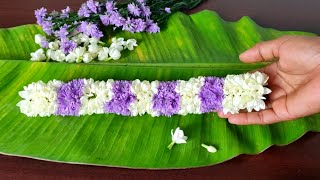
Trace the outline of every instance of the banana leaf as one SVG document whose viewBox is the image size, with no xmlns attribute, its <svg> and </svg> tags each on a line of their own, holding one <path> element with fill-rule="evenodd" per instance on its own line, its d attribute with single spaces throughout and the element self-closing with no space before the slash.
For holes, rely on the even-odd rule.
<svg viewBox="0 0 320 180">
<path fill-rule="evenodd" d="M 146 115 L 139 117 L 124 117 L 110 114 L 75 117 L 62 117 L 56 116 L 41 118 L 30 118 L 21 113 L 16 105 L 20 100 L 18 93 L 25 85 L 40 80 L 46 82 L 53 79 L 67 81 L 77 78 L 93 78 L 97 80 L 105 80 L 110 78 L 131 80 L 135 79 L 162 80 L 188 79 L 195 76 L 225 76 L 229 74 L 238 74 L 261 67 L 266 64 L 244 64 L 239 61 L 238 55 L 258 42 L 275 38 L 287 34 L 314 35 L 309 33 L 299 32 L 284 32 L 276 30 L 263 28 L 254 23 L 249 17 L 244 17 L 236 22 L 227 22 L 221 19 L 214 11 L 203 11 L 190 16 L 180 13 L 174 14 L 159 34 L 112 32 L 106 32 L 105 41 L 110 41 L 110 37 L 114 36 L 138 39 L 139 46 L 133 51 L 124 53 L 120 60 L 103 63 L 78 64 L 35 62 L 29 61 L 31 52 L 39 48 L 34 42 L 34 34 L 43 33 L 40 27 L 36 25 L 28 25 L 0 30 L 0 152 L 3 154 L 69 163 L 136 168 L 166 169 L 175 168 L 186 168 L 213 165 L 230 159 L 241 154 L 258 154 L 273 145 L 286 145 L 294 141 L 309 131 L 320 131 L 320 115 L 318 114 L 292 121 L 268 125 L 256 125 L 240 126 L 229 124 L 227 120 L 219 118 L 215 113 L 200 115 L 194 115 L 166 117 L 153 117 Z M 175 145 L 172 150 L 168 150 L 167 146 L 171 141 L 170 130 L 180 126 L 189 138 L 187 144 Z M 215 153 L 211 154 L 201 147 L 202 143 L 213 145 L 219 150 Z"/>
</svg>

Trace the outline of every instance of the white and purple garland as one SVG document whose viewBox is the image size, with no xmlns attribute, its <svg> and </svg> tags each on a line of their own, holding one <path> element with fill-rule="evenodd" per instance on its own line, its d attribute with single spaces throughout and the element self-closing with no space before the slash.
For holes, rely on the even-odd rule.
<svg viewBox="0 0 320 180">
<path fill-rule="evenodd" d="M 18 93 L 23 99 L 17 105 L 22 113 L 32 117 L 41 116 L 41 117 L 54 115 L 67 116 L 74 116 L 98 114 L 107 114 L 112 113 L 125 116 L 134 116 L 148 114 L 152 116 L 165 116 L 195 114 L 201 114 L 211 112 L 222 111 L 225 113 L 237 113 L 241 110 L 258 111 L 265 108 L 264 95 L 271 93 L 271 90 L 266 87 L 268 78 L 266 74 L 258 72 L 238 75 L 229 75 L 225 78 L 213 77 L 204 77 L 192 78 L 187 81 L 180 80 L 174 81 L 151 81 L 153 82 L 136 80 L 132 81 L 120 80 L 95 81 L 92 79 L 76 79 L 66 83 L 55 80 L 50 81 L 46 84 L 41 81 L 35 82 L 24 87 L 24 90 Z"/>
</svg>

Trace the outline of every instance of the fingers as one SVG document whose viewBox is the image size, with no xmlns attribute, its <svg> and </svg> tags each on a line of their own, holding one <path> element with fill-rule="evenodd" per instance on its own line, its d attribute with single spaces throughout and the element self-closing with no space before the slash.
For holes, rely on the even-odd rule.
<svg viewBox="0 0 320 180">
<path fill-rule="evenodd" d="M 252 48 L 246 51 L 240 55 L 240 60 L 246 63 L 260 62 L 265 61 L 272 61 L 277 58 L 279 58 L 279 50 L 282 44 L 294 36 L 283 36 L 283 37 L 273 40 L 259 43 L 257 44 Z"/>
<path fill-rule="evenodd" d="M 257 112 L 242 113 L 231 115 L 229 116 L 228 121 L 232 124 L 242 125 L 257 124 L 269 124 L 273 123 L 278 122 L 281 120 L 273 110 L 274 109 L 268 109 L 264 110 Z"/>
</svg>

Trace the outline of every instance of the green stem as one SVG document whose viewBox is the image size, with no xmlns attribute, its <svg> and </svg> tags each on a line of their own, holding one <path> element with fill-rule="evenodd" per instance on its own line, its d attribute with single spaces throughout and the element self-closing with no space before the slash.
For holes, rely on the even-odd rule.
<svg viewBox="0 0 320 180">
<path fill-rule="evenodd" d="M 175 142 L 172 141 L 171 144 L 169 144 L 167 148 L 170 150 L 171 150 L 175 143 Z"/>
</svg>

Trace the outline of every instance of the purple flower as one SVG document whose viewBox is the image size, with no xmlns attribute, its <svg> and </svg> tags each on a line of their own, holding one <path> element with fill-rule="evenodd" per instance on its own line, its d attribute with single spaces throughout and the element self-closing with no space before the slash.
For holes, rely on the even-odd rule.
<svg viewBox="0 0 320 180">
<path fill-rule="evenodd" d="M 146 17 L 150 17 L 151 16 L 151 12 L 149 7 L 144 5 L 143 3 L 140 8 L 141 10 L 141 15 L 145 16 Z"/>
<path fill-rule="evenodd" d="M 140 16 L 141 15 L 141 11 L 139 7 L 133 3 L 129 3 L 131 4 L 128 4 L 128 10 L 132 15 L 136 16 Z"/>
<path fill-rule="evenodd" d="M 51 35 L 53 33 L 52 29 L 53 23 L 50 21 L 43 21 L 41 25 L 43 29 L 43 30 L 47 35 Z"/>
<path fill-rule="evenodd" d="M 145 2 L 145 0 L 137 0 L 137 2 L 141 3 L 139 4 L 144 4 Z"/>
<path fill-rule="evenodd" d="M 209 112 L 222 110 L 222 102 L 224 97 L 223 88 L 223 80 L 222 78 L 212 77 L 206 77 L 205 82 L 200 91 L 199 96 L 199 97 L 201 101 L 201 111 L 204 113 Z"/>
<path fill-rule="evenodd" d="M 157 23 L 153 23 L 155 22 L 152 20 L 147 20 L 146 25 L 146 31 L 150 33 L 156 33 L 160 32 L 160 29 Z"/>
<path fill-rule="evenodd" d="M 42 40 L 40 44 L 41 47 L 44 48 L 49 48 L 49 42 L 46 40 Z"/>
<path fill-rule="evenodd" d="M 110 25 L 110 14 L 106 14 L 104 15 L 100 15 L 100 19 L 103 25 L 107 26 Z"/>
<path fill-rule="evenodd" d="M 130 89 L 131 85 L 131 81 L 115 81 L 112 90 L 114 94 L 114 95 L 111 100 L 111 101 L 105 104 L 105 111 L 110 113 L 114 113 L 120 115 L 128 116 L 131 114 L 129 108 L 130 104 L 136 100 L 136 97 L 132 94 Z"/>
<path fill-rule="evenodd" d="M 41 25 L 43 22 L 47 14 L 47 9 L 42 7 L 43 8 L 35 10 L 35 16 L 37 20 L 37 24 Z"/>
<path fill-rule="evenodd" d="M 99 2 L 91 0 L 88 0 L 86 4 L 88 9 L 92 12 L 96 14 L 98 13 L 99 7 Z"/>
<path fill-rule="evenodd" d="M 171 8 L 167 7 L 163 10 L 166 11 L 164 12 L 171 13 Z"/>
<path fill-rule="evenodd" d="M 69 25 L 65 24 L 61 27 L 60 27 L 59 31 L 56 32 L 56 36 L 57 36 L 61 39 L 63 39 L 67 37 L 69 33 L 68 30 L 68 26 Z"/>
<path fill-rule="evenodd" d="M 57 99 L 58 109 L 56 113 L 57 115 L 66 116 L 79 116 L 79 108 L 80 110 L 81 103 L 80 99 L 83 94 L 83 91 L 84 83 L 83 79 L 77 79 L 63 85 L 58 89 L 57 94 Z"/>
<path fill-rule="evenodd" d="M 117 10 L 116 5 L 115 7 L 116 3 L 113 1 L 107 1 L 105 4 L 106 9 L 107 13 L 112 13 L 112 12 Z"/>
<path fill-rule="evenodd" d="M 66 54 L 68 54 L 74 50 L 77 46 L 76 42 L 75 42 L 71 40 L 64 39 L 61 41 L 61 45 L 60 49 Z"/>
<path fill-rule="evenodd" d="M 87 35 L 88 36 L 94 37 L 99 39 L 104 36 L 103 35 L 103 34 L 99 29 L 97 25 L 98 24 L 89 23 L 85 21 L 82 21 L 79 27 L 78 26 L 78 31 L 83 33 Z"/>
<path fill-rule="evenodd" d="M 69 18 L 69 14 L 71 10 L 69 6 L 68 6 L 64 9 L 60 11 L 62 12 L 60 17 L 65 18 Z"/>
<path fill-rule="evenodd" d="M 110 24 L 116 26 L 116 27 L 120 27 L 124 25 L 126 21 L 124 17 L 122 17 L 120 13 L 116 12 L 112 12 L 111 14 L 110 12 Z"/>
<path fill-rule="evenodd" d="M 153 109 L 159 113 L 160 115 L 171 116 L 178 113 L 180 108 L 180 97 L 178 93 L 175 90 L 177 83 L 178 82 L 175 81 L 171 82 L 161 82 L 158 87 L 158 93 L 154 95 L 152 102 L 153 104 Z"/>
<path fill-rule="evenodd" d="M 86 4 L 82 4 L 82 5 L 79 10 L 78 12 L 78 16 L 81 17 L 90 17 L 90 15 L 91 11 L 89 9 Z"/>
<path fill-rule="evenodd" d="M 133 32 L 141 32 L 145 31 L 146 26 L 146 22 L 140 18 L 136 19 L 133 21 L 133 27 L 132 25 L 133 29 Z"/>
</svg>

